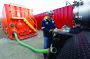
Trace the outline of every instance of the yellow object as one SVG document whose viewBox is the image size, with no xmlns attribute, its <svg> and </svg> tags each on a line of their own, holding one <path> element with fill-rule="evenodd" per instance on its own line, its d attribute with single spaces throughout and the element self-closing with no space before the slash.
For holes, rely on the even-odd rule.
<svg viewBox="0 0 90 59">
<path fill-rule="evenodd" d="M 36 22 L 32 22 L 35 24 L 36 28 L 35 28 L 37 31 L 37 22 L 33 16 L 29 17 L 30 19 L 35 21 Z"/>
<path fill-rule="evenodd" d="M 38 31 L 28 22 L 26 18 L 20 17 L 12 17 L 12 19 L 23 19 L 24 22 L 32 29 L 36 32 Z"/>
<path fill-rule="evenodd" d="M 50 17 L 46 16 L 45 15 L 44 19 L 48 19 Z"/>
<path fill-rule="evenodd" d="M 26 24 L 36 32 L 38 31 L 25 19 L 27 18 L 25 18 L 23 19 Z"/>
</svg>

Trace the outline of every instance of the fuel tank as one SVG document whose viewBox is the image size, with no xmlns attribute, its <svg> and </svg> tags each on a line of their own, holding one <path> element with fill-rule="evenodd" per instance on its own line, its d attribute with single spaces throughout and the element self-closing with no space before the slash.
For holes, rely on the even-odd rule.
<svg viewBox="0 0 90 59">
<path fill-rule="evenodd" d="M 90 0 L 80 0 L 80 1 L 75 3 L 73 11 L 74 15 L 75 15 L 74 18 L 78 18 L 78 20 L 80 20 L 81 25 L 85 27 L 90 28 L 89 24 L 90 26 Z"/>
</svg>

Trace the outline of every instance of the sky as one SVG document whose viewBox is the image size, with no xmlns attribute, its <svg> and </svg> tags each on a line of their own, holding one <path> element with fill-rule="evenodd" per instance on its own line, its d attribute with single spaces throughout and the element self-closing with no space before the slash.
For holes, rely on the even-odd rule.
<svg viewBox="0 0 90 59">
<path fill-rule="evenodd" d="M 67 4 L 64 2 L 69 1 L 72 5 L 72 2 L 75 0 L 0 0 L 0 16 L 0 18 L 2 14 L 1 13 L 2 13 L 3 5 L 6 4 L 15 4 L 23 6 L 27 7 L 25 8 L 33 9 L 33 14 L 37 14 L 47 11 L 51 10 L 65 6 Z"/>
</svg>

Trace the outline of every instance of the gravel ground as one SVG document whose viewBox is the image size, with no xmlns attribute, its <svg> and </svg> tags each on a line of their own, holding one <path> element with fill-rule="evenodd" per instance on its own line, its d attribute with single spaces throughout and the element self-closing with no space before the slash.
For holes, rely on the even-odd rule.
<svg viewBox="0 0 90 59">
<path fill-rule="evenodd" d="M 43 59 L 43 54 L 39 53 L 35 53 L 31 51 L 31 50 L 20 45 L 14 40 L 13 41 L 8 38 L 7 37 L 5 33 L 0 29 L 0 59 Z M 42 31 L 38 31 L 38 35 L 34 37 L 26 39 L 27 40 L 23 40 L 23 42 L 35 47 L 36 48 L 41 48 L 39 49 L 43 48 L 43 35 Z"/>
</svg>

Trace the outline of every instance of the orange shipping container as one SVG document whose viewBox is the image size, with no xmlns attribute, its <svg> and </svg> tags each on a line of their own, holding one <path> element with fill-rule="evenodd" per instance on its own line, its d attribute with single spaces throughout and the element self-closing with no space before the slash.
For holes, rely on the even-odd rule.
<svg viewBox="0 0 90 59">
<path fill-rule="evenodd" d="M 2 17 L 2 27 L 3 29 L 10 39 L 14 40 L 15 39 L 13 35 L 13 32 L 16 32 L 17 33 L 20 40 L 31 37 L 32 36 L 38 35 L 37 34 L 37 28 L 35 19 L 32 14 L 32 9 L 28 9 L 24 7 L 17 6 L 8 4 L 4 4 L 3 10 L 2 13 L 3 14 Z"/>
</svg>

